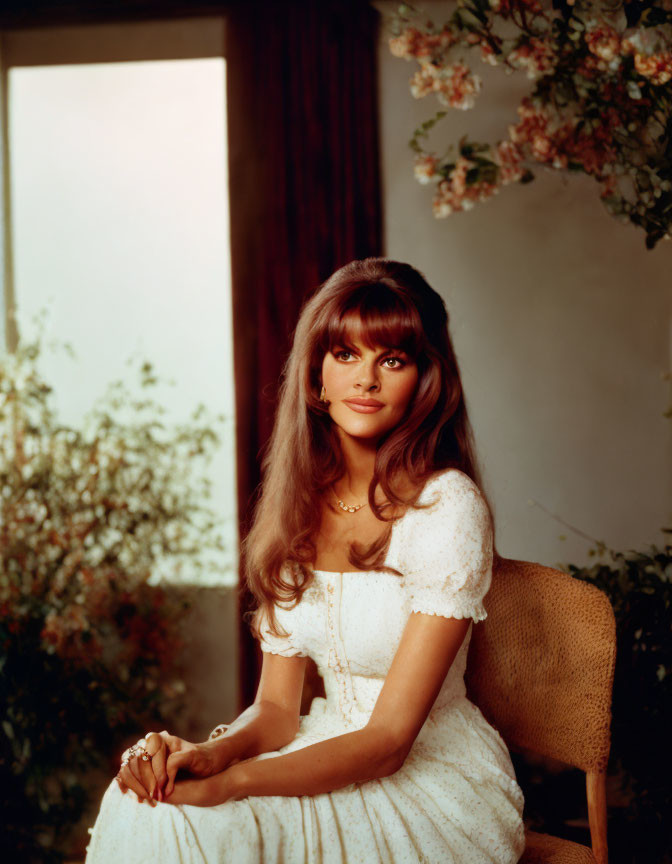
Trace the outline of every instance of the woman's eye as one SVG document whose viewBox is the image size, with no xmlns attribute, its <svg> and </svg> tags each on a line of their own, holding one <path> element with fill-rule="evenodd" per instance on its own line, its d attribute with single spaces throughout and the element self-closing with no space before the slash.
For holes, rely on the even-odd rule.
<svg viewBox="0 0 672 864">
<path fill-rule="evenodd" d="M 390 356 L 385 358 L 381 361 L 382 365 L 386 365 L 386 368 L 391 369 L 397 369 L 402 368 L 406 365 L 406 361 L 399 357 L 394 356 Z M 355 356 L 352 352 L 345 349 L 342 349 L 332 352 L 335 358 L 346 362 Z"/>
</svg>

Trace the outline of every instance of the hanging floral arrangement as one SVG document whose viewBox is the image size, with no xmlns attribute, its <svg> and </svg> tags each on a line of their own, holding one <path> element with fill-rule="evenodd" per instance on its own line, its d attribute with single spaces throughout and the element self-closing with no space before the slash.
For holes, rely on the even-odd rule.
<svg viewBox="0 0 672 864">
<path fill-rule="evenodd" d="M 433 93 L 444 108 L 473 109 L 483 82 L 471 69 L 469 52 L 477 51 L 482 62 L 503 67 L 507 75 L 521 69 L 534 84 L 517 109 L 518 120 L 508 126 L 508 137 L 493 144 L 470 141 L 466 135 L 440 155 L 423 147 L 431 130 L 448 112 L 442 109 L 416 129 L 409 144 L 415 153 L 414 174 L 421 183 L 436 185 L 432 208 L 437 219 L 468 209 L 496 194 L 503 185 L 534 180 L 531 166 L 537 163 L 554 170 L 585 173 L 597 180 L 603 204 L 614 217 L 641 227 L 646 233 L 646 247 L 651 250 L 659 240 L 672 238 L 672 0 L 645 3 L 635 0 L 458 0 L 448 22 L 439 27 L 429 20 L 419 24 L 419 10 L 403 3 L 390 21 L 392 55 L 420 64 L 410 82 L 411 94 L 417 99 Z"/>
</svg>

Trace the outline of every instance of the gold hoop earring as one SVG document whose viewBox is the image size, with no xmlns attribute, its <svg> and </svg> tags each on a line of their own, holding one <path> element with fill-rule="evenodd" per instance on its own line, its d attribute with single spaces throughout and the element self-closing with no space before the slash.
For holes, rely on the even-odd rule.
<svg viewBox="0 0 672 864">
<path fill-rule="evenodd" d="M 329 405 L 329 401 L 326 397 L 326 391 L 324 385 L 322 385 L 321 391 L 319 396 L 320 400 L 321 401 Z"/>
</svg>

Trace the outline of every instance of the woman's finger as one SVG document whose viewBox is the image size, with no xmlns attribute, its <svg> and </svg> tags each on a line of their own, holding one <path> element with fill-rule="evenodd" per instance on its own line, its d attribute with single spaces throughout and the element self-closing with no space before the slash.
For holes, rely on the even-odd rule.
<svg viewBox="0 0 672 864">
<path fill-rule="evenodd" d="M 188 768 L 191 761 L 193 751 L 180 751 L 170 754 L 167 760 L 166 767 L 166 771 L 168 779 L 163 794 L 163 800 L 172 794 L 175 784 L 175 779 L 177 774 L 180 769 Z"/>
<path fill-rule="evenodd" d="M 188 779 L 176 782 L 168 803 L 175 805 L 182 804 L 189 804 L 199 806 L 205 806 L 209 803 L 206 798 L 206 785 L 203 779 Z"/>
<path fill-rule="evenodd" d="M 161 794 L 167 780 L 166 766 L 167 754 L 167 745 L 163 738 L 157 733 L 151 733 L 146 737 L 148 742 L 147 749 L 151 759 L 151 765 L 155 781 L 155 785 L 152 793 L 154 798 L 161 801 Z"/>
<path fill-rule="evenodd" d="M 170 794 L 174 785 L 174 774 L 173 781 L 169 791 L 170 778 L 168 772 L 168 768 L 169 760 L 182 752 L 182 748 L 187 742 L 183 739 L 177 736 L 172 735 L 165 730 L 159 734 L 165 746 L 163 767 L 159 769 L 162 781 L 159 785 L 161 796 L 159 800 L 164 800 L 167 794 Z M 183 759 L 178 761 L 177 765 L 184 767 L 188 763 Z M 174 772 L 177 772 L 177 767 Z"/>
<path fill-rule="evenodd" d="M 166 746 L 161 736 L 155 732 L 149 732 L 130 749 L 129 763 L 133 774 L 145 788 L 149 797 L 158 799 L 158 785 L 154 768 L 155 763 L 160 775 L 165 773 L 165 757 L 161 756 L 165 752 Z"/>
<path fill-rule="evenodd" d="M 159 733 L 159 735 L 165 743 L 169 752 L 175 752 L 181 749 L 181 746 L 185 740 L 171 734 L 165 730 Z"/>
<path fill-rule="evenodd" d="M 156 782 L 149 757 L 145 760 L 141 755 L 136 755 L 130 760 L 129 765 L 134 775 L 142 785 L 145 791 L 145 795 L 152 799 Z"/>
<path fill-rule="evenodd" d="M 128 763 L 122 766 L 119 775 L 122 781 L 128 789 L 132 790 L 137 796 L 140 801 L 147 800 L 151 806 L 155 806 L 156 802 L 149 798 L 146 790 L 131 770 L 131 762 Z"/>
</svg>

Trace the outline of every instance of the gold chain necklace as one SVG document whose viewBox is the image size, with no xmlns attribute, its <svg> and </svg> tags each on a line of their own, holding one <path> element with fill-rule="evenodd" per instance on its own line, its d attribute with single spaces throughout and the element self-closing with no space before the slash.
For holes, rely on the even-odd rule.
<svg viewBox="0 0 672 864">
<path fill-rule="evenodd" d="M 344 503 L 341 499 L 339 499 L 332 487 L 332 491 L 337 499 L 337 503 L 340 509 L 341 509 L 345 512 L 353 513 L 365 506 L 366 502 L 360 504 L 352 505 L 348 505 Z"/>
</svg>

